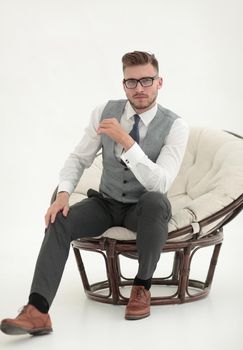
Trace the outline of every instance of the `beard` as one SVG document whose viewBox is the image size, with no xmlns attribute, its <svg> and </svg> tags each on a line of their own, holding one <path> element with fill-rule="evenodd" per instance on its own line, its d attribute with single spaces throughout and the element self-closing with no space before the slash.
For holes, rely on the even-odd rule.
<svg viewBox="0 0 243 350">
<path fill-rule="evenodd" d="M 138 101 L 134 98 L 135 99 L 128 98 L 129 101 L 132 107 L 136 110 L 148 110 L 153 107 L 157 98 L 157 93 L 156 95 L 147 100 L 143 101 L 142 100 Z"/>
</svg>

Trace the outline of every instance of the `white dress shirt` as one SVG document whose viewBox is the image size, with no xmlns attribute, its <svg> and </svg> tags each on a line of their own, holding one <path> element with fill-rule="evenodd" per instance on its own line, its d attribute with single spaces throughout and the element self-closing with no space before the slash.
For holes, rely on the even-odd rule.
<svg viewBox="0 0 243 350">
<path fill-rule="evenodd" d="M 177 118 L 172 125 L 169 133 L 165 140 L 165 144 L 155 162 L 151 161 L 136 142 L 125 152 L 120 144 L 115 144 L 115 154 L 118 159 L 122 159 L 138 180 L 148 191 L 157 191 L 163 193 L 167 192 L 174 180 L 179 170 L 184 154 L 188 138 L 189 128 L 186 122 L 181 118 Z M 95 108 L 91 115 L 91 120 L 81 140 L 67 159 L 62 170 L 60 172 L 60 176 L 58 192 L 65 191 L 71 194 L 74 190 L 79 180 L 83 173 L 84 169 L 90 167 L 97 153 L 101 148 L 101 136 L 97 135 L 97 131 L 102 113 L 106 104 L 104 104 Z M 145 138 L 149 124 L 155 116 L 157 111 L 157 103 L 153 108 L 139 115 L 141 119 L 139 123 L 139 128 L 140 142 Z M 131 130 L 134 122 L 132 117 L 136 114 L 129 101 L 126 104 L 120 123 L 122 127 L 129 133 Z"/>
</svg>

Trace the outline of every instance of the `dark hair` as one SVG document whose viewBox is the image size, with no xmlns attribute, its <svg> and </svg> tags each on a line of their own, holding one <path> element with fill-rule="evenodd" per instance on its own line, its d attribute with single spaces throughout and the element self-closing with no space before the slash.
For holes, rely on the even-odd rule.
<svg viewBox="0 0 243 350">
<path fill-rule="evenodd" d="M 124 71 L 126 67 L 138 65 L 152 64 L 152 66 L 156 69 L 157 73 L 159 72 L 159 68 L 157 59 L 155 58 L 154 54 L 150 54 L 146 52 L 138 51 L 135 51 L 127 53 L 122 57 L 123 68 L 123 72 Z"/>
</svg>

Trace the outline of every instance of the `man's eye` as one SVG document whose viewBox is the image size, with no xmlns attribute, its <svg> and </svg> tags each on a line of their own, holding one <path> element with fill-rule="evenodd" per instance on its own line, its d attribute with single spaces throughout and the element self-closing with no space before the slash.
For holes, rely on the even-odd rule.
<svg viewBox="0 0 243 350">
<path fill-rule="evenodd" d="M 146 85 L 147 84 L 151 84 L 151 78 L 143 78 L 145 79 L 141 79 L 141 83 Z"/>
</svg>

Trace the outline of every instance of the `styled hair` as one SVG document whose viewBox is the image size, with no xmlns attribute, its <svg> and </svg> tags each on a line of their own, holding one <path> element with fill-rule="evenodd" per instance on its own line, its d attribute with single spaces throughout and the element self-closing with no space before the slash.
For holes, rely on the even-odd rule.
<svg viewBox="0 0 243 350">
<path fill-rule="evenodd" d="M 128 67 L 138 65 L 152 64 L 152 65 L 156 70 L 158 74 L 159 72 L 159 67 L 158 62 L 154 55 L 146 52 L 140 51 L 135 51 L 127 53 L 122 57 L 123 68 L 123 72 L 127 66 Z"/>
</svg>

